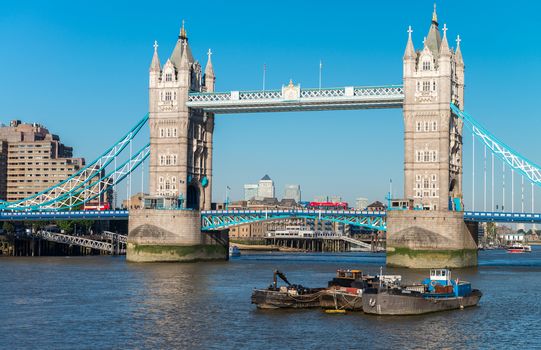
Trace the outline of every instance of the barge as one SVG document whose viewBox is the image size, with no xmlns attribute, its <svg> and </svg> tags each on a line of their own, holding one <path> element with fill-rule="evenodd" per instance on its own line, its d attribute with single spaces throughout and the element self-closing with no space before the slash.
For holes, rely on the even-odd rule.
<svg viewBox="0 0 541 350">
<path fill-rule="evenodd" d="M 363 311 L 368 314 L 387 315 L 415 315 L 448 310 L 459 309 L 476 306 L 482 296 L 481 291 L 471 288 L 471 283 L 457 279 L 453 281 L 450 270 L 445 269 L 435 269 L 430 271 L 430 277 L 425 279 L 419 284 L 402 286 L 384 285 L 383 284 L 376 288 L 369 288 L 364 291 L 363 298 Z"/>
<path fill-rule="evenodd" d="M 374 276 L 364 275 L 361 270 L 352 270 L 338 269 L 336 275 L 332 280 L 328 282 L 328 287 L 320 296 L 320 306 L 325 309 L 360 311 L 362 310 L 362 296 L 364 290 L 378 283 L 378 278 Z"/>
<path fill-rule="evenodd" d="M 254 289 L 251 298 L 251 302 L 261 309 L 295 308 L 315 308 L 320 307 L 320 296 L 325 290 L 325 288 L 309 288 L 299 285 L 291 284 L 283 273 L 275 269 L 273 276 L 273 282 L 267 289 Z M 284 281 L 287 285 L 278 286 L 278 277 Z"/>
</svg>

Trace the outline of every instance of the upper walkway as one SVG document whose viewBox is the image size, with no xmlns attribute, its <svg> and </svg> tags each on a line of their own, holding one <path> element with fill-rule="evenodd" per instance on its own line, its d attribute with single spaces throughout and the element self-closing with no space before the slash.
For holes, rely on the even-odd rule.
<svg viewBox="0 0 541 350">
<path fill-rule="evenodd" d="M 193 108 L 198 108 L 210 112 L 223 114 L 230 113 L 274 112 L 289 111 L 339 110 L 352 109 L 397 108 L 402 108 L 404 98 L 403 85 L 397 85 L 358 87 L 353 86 L 334 88 L 319 88 L 301 89 L 299 85 L 295 85 L 291 83 L 279 90 L 239 91 L 202 93 L 190 92 L 186 106 Z"/>
</svg>

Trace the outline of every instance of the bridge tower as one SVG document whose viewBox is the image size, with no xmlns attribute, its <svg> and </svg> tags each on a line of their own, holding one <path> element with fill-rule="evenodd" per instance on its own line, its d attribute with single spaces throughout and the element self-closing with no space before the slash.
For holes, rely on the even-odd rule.
<svg viewBox="0 0 541 350">
<path fill-rule="evenodd" d="M 436 10 L 434 6 L 431 24 L 421 50 L 416 51 L 413 44 L 411 26 L 408 32 L 408 39 L 403 59 L 404 103 L 403 107 L 404 125 L 404 194 L 417 210 L 397 211 L 389 210 L 387 221 L 387 264 L 411 267 L 455 267 L 477 265 L 477 231 L 474 223 L 464 223 L 462 212 L 462 121 L 451 112 L 450 105 L 451 101 L 462 109 L 464 98 L 464 64 L 460 48 L 460 41 L 458 37 L 456 51 L 449 47 L 447 36 L 447 26 L 443 26 L 443 37 L 440 32 Z"/>
<path fill-rule="evenodd" d="M 206 92 L 214 92 L 215 78 L 209 49 L 207 64 L 203 75 L 200 63 L 193 57 L 183 22 L 176 44 L 170 56 L 162 67 L 158 55 L 158 44 L 154 43 L 154 52 L 149 71 L 149 116 L 150 138 L 149 195 L 145 195 L 144 207 L 130 211 L 127 257 L 129 261 L 183 261 L 217 259 L 222 259 L 226 257 L 227 252 L 224 246 L 206 234 L 201 234 L 200 210 L 211 209 L 212 165 L 212 149 L 214 122 L 213 113 L 186 107 L 189 91 Z"/>
</svg>

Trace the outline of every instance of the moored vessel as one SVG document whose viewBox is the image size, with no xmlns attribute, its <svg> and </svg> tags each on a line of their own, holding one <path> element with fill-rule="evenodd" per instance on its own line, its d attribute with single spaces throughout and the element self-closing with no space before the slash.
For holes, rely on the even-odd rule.
<svg viewBox="0 0 541 350">
<path fill-rule="evenodd" d="M 531 246 L 527 245 L 524 245 L 520 243 L 514 243 L 506 248 L 507 252 L 510 253 L 522 253 L 531 252 Z"/>
<path fill-rule="evenodd" d="M 482 295 L 481 291 L 471 288 L 471 282 L 456 280 L 451 279 L 451 271 L 444 269 L 435 269 L 430 271 L 430 277 L 423 280 L 422 283 L 403 286 L 396 286 L 383 284 L 376 288 L 372 288 L 366 289 L 363 295 L 363 311 L 368 314 L 389 315 L 414 315 L 456 309 L 460 309 L 477 305 Z"/>
<path fill-rule="evenodd" d="M 241 256 L 241 254 L 240 249 L 236 246 L 230 246 L 229 249 L 229 256 L 232 257 L 237 257 Z"/>
<path fill-rule="evenodd" d="M 254 289 L 251 298 L 252 304 L 256 304 L 257 308 L 264 309 L 291 308 L 314 308 L 320 306 L 320 295 L 326 288 L 307 288 L 300 285 L 291 284 L 283 273 L 275 269 L 272 283 L 267 289 Z M 278 277 L 284 281 L 287 285 L 278 286 Z"/>
</svg>

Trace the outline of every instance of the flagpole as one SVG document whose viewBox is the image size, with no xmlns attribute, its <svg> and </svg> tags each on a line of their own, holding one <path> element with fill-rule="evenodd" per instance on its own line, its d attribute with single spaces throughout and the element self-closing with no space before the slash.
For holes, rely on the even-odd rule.
<svg viewBox="0 0 541 350">
<path fill-rule="evenodd" d="M 264 64 L 263 67 L 263 91 L 265 91 L 266 75 L 266 64 Z"/>
<path fill-rule="evenodd" d="M 322 81 L 322 61 L 320 58 L 319 69 L 319 89 L 321 89 Z"/>
</svg>

